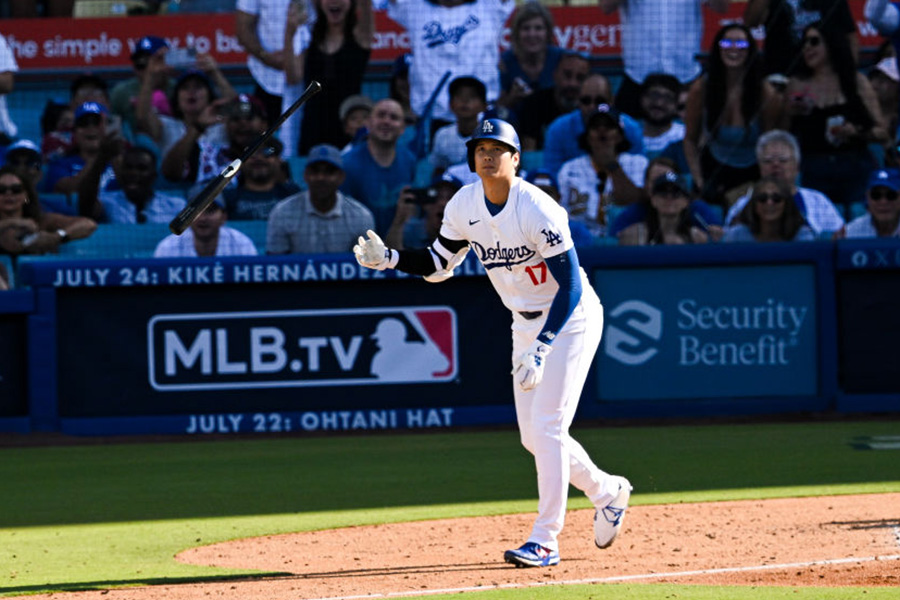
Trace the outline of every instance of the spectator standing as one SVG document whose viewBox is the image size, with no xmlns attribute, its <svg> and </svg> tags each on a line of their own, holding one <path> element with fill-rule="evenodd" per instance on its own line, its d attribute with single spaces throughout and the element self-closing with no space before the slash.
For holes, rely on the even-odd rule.
<svg viewBox="0 0 900 600">
<path fill-rule="evenodd" d="M 727 229 L 723 238 L 723 242 L 767 242 L 810 241 L 815 239 L 815 234 L 807 225 L 803 216 L 792 197 L 790 185 L 782 179 L 764 178 L 754 184 L 750 199 L 738 216 L 735 224 Z"/>
<path fill-rule="evenodd" d="M 804 184 L 822 191 L 836 202 L 847 205 L 864 198 L 867 178 L 876 165 L 868 146 L 871 142 L 886 143 L 888 136 L 875 93 L 866 77 L 858 72 L 846 37 L 820 28 L 817 23 L 804 28 L 802 47 L 803 60 L 789 80 L 785 93 L 787 106 L 782 114 L 781 126 L 789 129 L 797 138 L 804 155 L 801 171 Z"/>
<path fill-rule="evenodd" d="M 466 143 L 480 123 L 479 118 L 487 107 L 485 85 L 477 78 L 469 76 L 462 76 L 451 81 L 449 87 L 450 107 L 455 117 L 456 122 L 438 129 L 434 136 L 432 150 L 429 159 L 437 176 L 451 165 L 465 161 L 467 153 Z"/>
<path fill-rule="evenodd" d="M 368 124 L 369 135 L 365 144 L 357 144 L 343 156 L 343 169 L 347 173 L 340 190 L 345 194 L 358 200 L 372 211 L 375 217 L 376 231 L 384 233 L 389 229 L 396 209 L 396 201 L 400 189 L 414 181 L 416 170 L 416 157 L 406 148 L 397 144 L 404 127 L 403 108 L 394 100 L 382 99 L 374 105 Z"/>
<path fill-rule="evenodd" d="M 765 29 L 765 49 L 763 55 L 765 73 L 790 77 L 801 61 L 801 41 L 804 28 L 814 22 L 819 22 L 821 27 L 845 38 L 855 57 L 857 56 L 858 40 L 856 34 L 856 26 L 847 0 L 747 0 L 743 14 L 743 23 L 751 29 L 763 24 Z"/>
<path fill-rule="evenodd" d="M 578 102 L 583 82 L 588 78 L 590 71 L 590 64 L 586 56 L 573 52 L 566 52 L 560 59 L 554 72 L 554 83 L 552 87 L 538 90 L 529 95 L 522 103 L 518 116 L 518 121 L 523 151 L 543 150 L 546 129 L 556 118 L 578 108 Z"/>
<path fill-rule="evenodd" d="M 18 70 L 18 66 L 12 51 L 4 36 L 0 34 L 0 146 L 7 146 L 16 138 L 18 131 L 16 124 L 11 120 L 7 104 L 7 95 L 13 91 L 15 83 L 15 74 Z"/>
<path fill-rule="evenodd" d="M 193 222 L 187 231 L 179 235 L 171 234 L 162 239 L 154 250 L 153 256 L 157 258 L 180 258 L 234 256 L 256 256 L 258 252 L 252 240 L 243 233 L 226 225 L 227 217 L 222 197 L 220 194 Z M 195 193 L 199 193 L 202 188 L 198 183 Z"/>
<path fill-rule="evenodd" d="M 170 114 L 168 95 L 171 86 L 166 69 L 161 78 L 153 75 L 164 70 L 157 68 L 153 69 L 149 68 L 151 64 L 165 66 L 165 57 L 169 45 L 163 38 L 153 35 L 142 37 L 135 45 L 131 58 L 133 76 L 115 85 L 110 92 L 110 108 L 112 113 L 118 115 L 131 132 L 137 133 L 136 111 L 140 92 L 145 83 L 149 86 L 148 101 L 160 114 Z"/>
<path fill-rule="evenodd" d="M 262 101 L 267 117 L 267 126 L 271 126 L 282 111 L 282 98 L 285 88 L 285 72 L 284 32 L 288 6 L 291 0 L 237 0 L 235 14 L 235 30 L 237 39 L 247 53 L 247 66 L 256 84 L 254 95 Z M 312 0 L 301 0 L 306 2 L 305 14 L 310 16 L 315 14 L 310 5 Z"/>
<path fill-rule="evenodd" d="M 678 120 L 677 106 L 682 87 L 678 79 L 670 75 L 659 73 L 654 73 L 647 76 L 641 86 L 640 99 L 641 112 L 642 116 L 641 123 L 643 131 L 643 153 L 649 160 L 658 156 L 671 144 L 680 144 L 684 138 L 686 125 Z"/>
<path fill-rule="evenodd" d="M 151 149 L 140 146 L 132 146 L 122 151 L 121 141 L 107 138 L 101 146 L 99 159 L 86 168 L 78 189 L 79 213 L 105 223 L 169 223 L 186 205 L 185 199 L 159 192 L 155 187 L 157 176 L 157 158 Z M 100 165 L 121 152 L 122 156 L 118 171 L 119 189 L 102 191 L 99 185 L 101 170 Z"/>
<path fill-rule="evenodd" d="M 685 180 L 674 172 L 667 172 L 659 177 L 653 182 L 645 214 L 645 220 L 625 228 L 618 235 L 619 245 L 675 245 L 708 242 L 709 238 L 706 232 L 693 224 L 689 208 L 691 201 L 690 190 Z"/>
<path fill-rule="evenodd" d="M 867 76 L 877 98 L 882 115 L 885 122 L 889 141 L 885 149 L 896 163 L 897 159 L 898 125 L 898 102 L 900 102 L 900 76 L 895 57 L 887 57 L 880 60 L 869 72 Z"/>
<path fill-rule="evenodd" d="M 290 3 L 285 30 L 285 73 L 288 84 L 303 83 L 307 85 L 314 80 L 322 83 L 322 91 L 304 107 L 300 128 L 299 154 L 305 155 L 313 145 L 326 144 L 342 147 L 351 141 L 344 131 L 338 109 L 347 97 L 360 93 L 372 46 L 374 31 L 374 14 L 371 0 L 329 0 L 326 7 L 324 0 L 316 0 L 314 4 L 316 12 L 309 45 L 298 54 L 294 53 L 288 45 L 305 19 L 305 15 L 297 8 L 303 4 Z"/>
<path fill-rule="evenodd" d="M 583 222 L 596 237 L 605 236 L 612 217 L 610 210 L 611 205 L 628 205 L 640 201 L 644 174 L 648 161 L 643 155 L 628 153 L 630 145 L 626 138 L 617 111 L 608 110 L 595 112 L 588 120 L 585 132 L 579 137 L 579 143 L 586 154 L 565 163 L 560 169 L 558 179 L 562 206 L 568 211 L 570 220 Z"/>
<path fill-rule="evenodd" d="M 684 143 L 684 152 L 695 186 L 708 203 L 728 206 L 726 196 L 729 190 L 755 180 L 759 175 L 755 157 L 755 145 L 760 133 L 771 126 L 771 122 L 778 118 L 779 105 L 774 89 L 763 78 L 762 66 L 755 41 L 747 28 L 739 24 L 729 24 L 718 31 L 712 43 L 707 73 L 695 81 L 690 88 L 687 102 Z"/>
<path fill-rule="evenodd" d="M 585 124 L 591 115 L 602 107 L 608 108 L 612 107 L 612 91 L 608 80 L 603 74 L 595 73 L 587 76 L 582 83 L 577 98 L 577 108 L 553 120 L 546 130 L 543 154 L 543 168 L 556 175 L 563 163 L 579 156 L 584 152 L 578 142 L 579 137 L 585 130 Z M 624 128 L 626 138 L 631 145 L 630 152 L 640 154 L 644 152 L 642 126 L 633 118 L 621 112 L 619 116 Z"/>
<path fill-rule="evenodd" d="M 790 186 L 792 198 L 809 226 L 817 236 L 838 231 L 844 226 L 844 219 L 829 198 L 819 191 L 805 187 L 798 187 L 797 183 L 801 165 L 801 153 L 796 138 L 788 132 L 781 130 L 772 130 L 762 135 L 758 141 L 756 152 L 762 178 L 772 178 L 782 180 Z M 736 200 L 729 210 L 725 219 L 725 226 L 732 225 L 751 197 L 752 190 Z"/>
<path fill-rule="evenodd" d="M 843 233 L 843 237 L 850 238 L 900 238 L 900 173 L 895 169 L 879 169 L 872 173 L 868 182 L 866 197 L 867 213 L 858 217 L 849 223 Z"/>
<path fill-rule="evenodd" d="M 427 101 L 437 91 L 431 115 L 437 128 L 454 120 L 447 101 L 447 96 L 436 89 L 445 73 L 450 72 L 448 81 L 465 74 L 476 77 L 486 83 L 488 102 L 496 100 L 500 95 L 499 52 L 500 35 L 507 20 L 515 7 L 515 0 L 389 0 L 388 16 L 406 29 L 410 37 L 413 58 L 409 74 L 411 107 L 420 118 L 424 116 Z"/>
<path fill-rule="evenodd" d="M 510 29 L 510 48 L 502 53 L 500 59 L 500 80 L 501 92 L 497 104 L 515 112 L 523 99 L 535 90 L 552 87 L 554 83 L 553 74 L 563 53 L 562 49 L 554 43 L 554 22 L 550 11 L 535 0 L 530 0 L 519 5 L 512 17 Z"/>
<path fill-rule="evenodd" d="M 277 204 L 270 214 L 267 229 L 267 254 L 349 252 L 357 238 L 376 225 L 371 211 L 359 202 L 338 191 L 346 175 L 340 151 L 335 146 L 321 145 L 310 149 L 303 177 L 308 189 L 285 199 Z"/>
<path fill-rule="evenodd" d="M 700 52 L 703 30 L 702 4 L 719 13 L 726 13 L 731 0 L 597 0 L 600 7 L 606 14 L 618 9 L 622 28 L 622 57 L 625 73 L 614 102 L 617 109 L 640 119 L 639 95 L 640 85 L 650 73 L 670 73 L 687 87 L 700 73 L 700 67 L 695 58 Z"/>
<path fill-rule="evenodd" d="M 96 223 L 88 218 L 43 211 L 40 206 L 38 195 L 28 179 L 22 176 L 16 168 L 8 165 L 0 167 L 0 250 L 12 254 L 36 254 L 57 253 L 60 244 L 75 239 L 81 239 L 90 236 L 96 229 Z"/>
<path fill-rule="evenodd" d="M 266 220 L 276 204 L 285 198 L 299 192 L 300 188 L 294 181 L 283 181 L 281 153 L 284 147 L 278 138 L 272 137 L 247 160 L 240 171 L 238 185 L 228 187 L 223 193 L 225 205 L 229 218 L 233 220 Z"/>
</svg>

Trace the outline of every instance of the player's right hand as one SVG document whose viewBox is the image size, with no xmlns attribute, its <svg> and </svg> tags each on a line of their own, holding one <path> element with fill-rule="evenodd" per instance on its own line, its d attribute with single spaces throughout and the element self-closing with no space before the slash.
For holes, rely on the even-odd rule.
<svg viewBox="0 0 900 600">
<path fill-rule="evenodd" d="M 361 236 L 358 239 L 358 243 L 352 248 L 357 261 L 362 266 L 377 270 L 384 270 L 390 266 L 391 251 L 385 245 L 379 236 L 373 230 L 367 230 L 368 240 Z"/>
</svg>

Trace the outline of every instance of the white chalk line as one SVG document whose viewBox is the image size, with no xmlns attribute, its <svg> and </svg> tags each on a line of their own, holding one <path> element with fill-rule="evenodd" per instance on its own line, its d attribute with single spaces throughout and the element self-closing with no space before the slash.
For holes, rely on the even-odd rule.
<svg viewBox="0 0 900 600">
<path fill-rule="evenodd" d="M 512 583 L 427 590 L 404 591 L 347 596 L 325 597 L 308 600 L 353 600 L 425 596 L 509 589 L 553 586 L 627 582 L 632 581 L 660 579 L 744 572 L 765 571 L 826 566 L 842 564 L 900 560 L 900 554 L 864 557 L 854 557 L 803 562 L 748 566 L 673 572 L 667 572 L 580 579 L 539 582 Z M 898 531 L 898 543 L 900 543 L 900 531 Z"/>
</svg>

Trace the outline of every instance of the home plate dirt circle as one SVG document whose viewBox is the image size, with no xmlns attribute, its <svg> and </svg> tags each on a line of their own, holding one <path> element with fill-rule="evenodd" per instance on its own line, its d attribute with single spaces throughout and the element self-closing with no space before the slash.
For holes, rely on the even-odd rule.
<svg viewBox="0 0 900 600">
<path fill-rule="evenodd" d="M 561 541 L 561 564 L 544 569 L 517 569 L 501 561 L 503 552 L 526 541 L 534 514 L 441 520 L 356 527 L 244 539 L 187 550 L 176 557 L 184 563 L 277 572 L 278 576 L 238 580 L 32 596 L 70 600 L 185 600 L 208 597 L 230 600 L 282 600 L 394 598 L 478 590 L 583 583 L 672 583 L 722 585 L 851 586 L 867 587 L 900 586 L 900 493 L 630 507 L 620 536 L 609 550 L 597 550 L 592 540 L 592 510 L 570 511 Z"/>
</svg>

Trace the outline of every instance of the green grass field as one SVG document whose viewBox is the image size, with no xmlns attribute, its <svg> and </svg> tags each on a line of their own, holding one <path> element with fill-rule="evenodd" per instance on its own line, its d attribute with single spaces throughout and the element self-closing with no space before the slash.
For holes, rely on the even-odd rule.
<svg viewBox="0 0 900 600">
<path fill-rule="evenodd" d="M 240 537 L 409 520 L 534 511 L 536 503 L 532 458 L 519 446 L 517 432 L 510 431 L 212 441 L 142 444 L 118 444 L 0 449 L 0 595 L 6 595 L 217 579 L 248 573 L 180 564 L 172 556 L 186 548 Z M 573 432 L 603 469 L 627 474 L 636 488 L 632 504 L 645 504 L 900 491 L 900 451 L 859 450 L 853 442 L 864 436 L 900 436 L 900 420 L 813 423 L 577 428 Z M 714 588 L 663 585 L 616 585 L 613 596 L 595 586 L 478 592 L 477 598 L 575 598 L 659 599 L 672 597 L 719 598 Z M 847 598 L 848 590 L 786 589 L 766 592 L 766 598 Z M 729 588 L 727 598 L 760 597 L 754 588 Z M 896 590 L 869 589 L 865 598 L 895 598 Z M 573 491 L 571 508 L 588 508 L 587 501 Z"/>
</svg>

